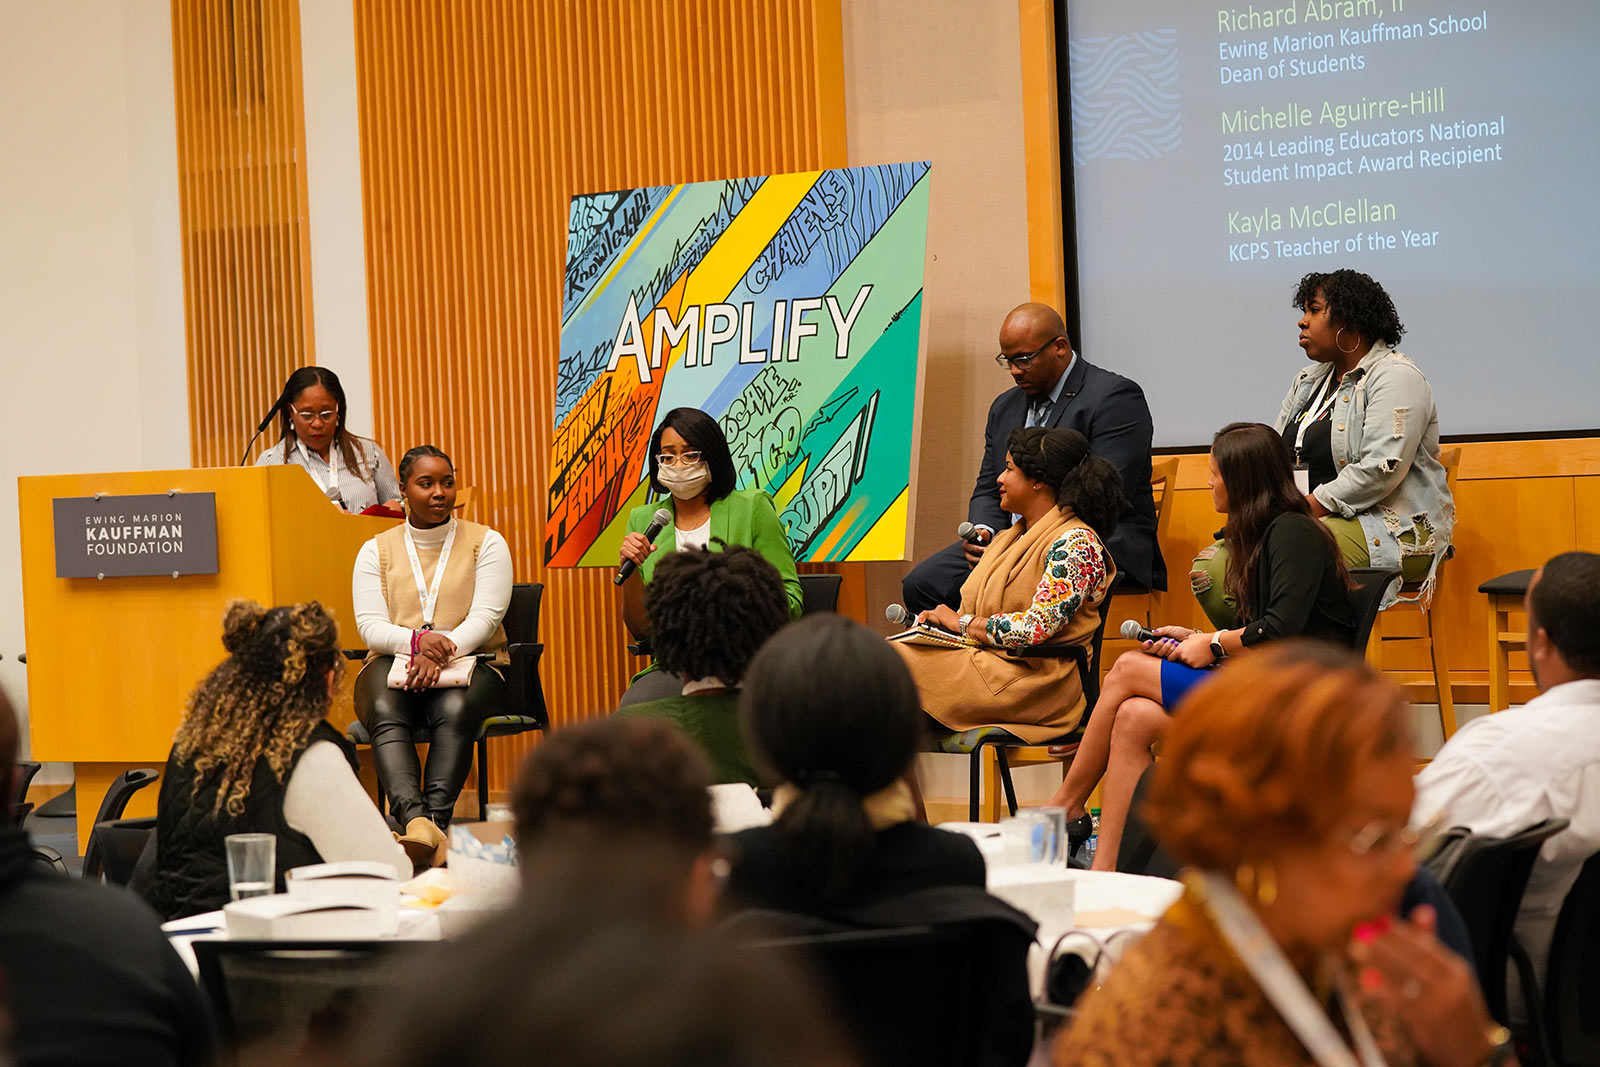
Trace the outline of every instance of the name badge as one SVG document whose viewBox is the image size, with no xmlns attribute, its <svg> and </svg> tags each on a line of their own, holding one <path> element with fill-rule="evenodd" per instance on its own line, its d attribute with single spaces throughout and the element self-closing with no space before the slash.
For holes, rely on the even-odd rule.
<svg viewBox="0 0 1600 1067">
<path fill-rule="evenodd" d="M 1294 482 L 1299 492 L 1303 495 L 1308 495 L 1310 492 L 1309 477 L 1309 468 L 1303 464 L 1298 464 L 1293 469 Z"/>
</svg>

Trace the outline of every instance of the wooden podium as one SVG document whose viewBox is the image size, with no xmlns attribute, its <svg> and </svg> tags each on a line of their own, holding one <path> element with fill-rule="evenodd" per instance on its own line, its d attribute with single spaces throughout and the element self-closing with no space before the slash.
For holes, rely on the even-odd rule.
<svg viewBox="0 0 1600 1067">
<path fill-rule="evenodd" d="M 30 724 L 33 759 L 75 763 L 79 845 L 85 847 L 95 814 L 110 782 L 129 767 L 163 767 L 193 687 L 227 655 L 220 640 L 223 614 L 231 599 L 251 599 L 270 606 L 318 599 L 335 615 L 344 647 L 360 647 L 351 599 L 351 571 L 360 545 L 399 520 L 346 515 L 330 503 L 304 469 L 287 465 L 30 477 L 18 478 Z M 215 493 L 217 574 L 122 577 L 57 578 L 54 499 L 166 493 Z M 128 814 L 154 814 L 156 788 L 136 794 Z M 336 700 L 335 725 L 351 716 L 347 699 Z"/>
</svg>

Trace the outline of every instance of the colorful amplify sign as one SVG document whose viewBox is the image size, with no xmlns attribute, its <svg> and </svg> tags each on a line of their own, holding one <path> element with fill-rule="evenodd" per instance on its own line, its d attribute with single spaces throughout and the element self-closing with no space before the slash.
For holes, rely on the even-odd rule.
<svg viewBox="0 0 1600 1067">
<path fill-rule="evenodd" d="M 646 448 L 660 417 L 676 407 L 699 407 L 719 421 L 730 445 L 741 488 L 761 487 L 772 495 L 797 561 L 896 560 L 905 556 L 930 164 L 920 162 L 648 188 L 579 196 L 571 204 L 545 555 L 552 566 L 615 565 L 628 512 L 648 499 Z"/>
</svg>

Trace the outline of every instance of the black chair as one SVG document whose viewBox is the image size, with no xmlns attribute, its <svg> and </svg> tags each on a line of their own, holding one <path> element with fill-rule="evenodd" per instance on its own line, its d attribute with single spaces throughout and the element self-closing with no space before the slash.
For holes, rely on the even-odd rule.
<svg viewBox="0 0 1600 1067">
<path fill-rule="evenodd" d="M 1507 967 L 1517 965 L 1541 1062 L 1550 1063 L 1548 1045 L 1540 1019 L 1537 977 L 1525 953 L 1516 942 L 1513 933 L 1526 885 L 1543 843 L 1569 826 L 1566 819 L 1549 819 L 1503 839 L 1472 834 L 1438 853 L 1428 864 L 1460 912 L 1470 934 L 1478 975 L 1490 1013 L 1503 1024 L 1507 1021 Z"/>
<path fill-rule="evenodd" d="M 391 998 L 421 973 L 414 962 L 438 951 L 437 943 L 391 940 L 348 942 L 268 942 L 198 939 L 191 943 L 198 963 L 199 981 L 212 1011 L 222 1043 L 229 1052 L 249 1051 L 249 1062 L 283 1062 L 330 1048 L 346 1036 L 352 1024 L 370 1016 L 383 998 Z"/>
<path fill-rule="evenodd" d="M 807 615 L 820 612 L 836 612 L 843 576 L 836 574 L 808 573 L 799 575 L 803 603 L 802 614 Z"/>
<path fill-rule="evenodd" d="M 98 823 L 92 828 L 89 849 L 85 856 L 84 876 L 93 878 L 103 875 L 105 881 L 113 885 L 126 886 L 132 879 L 135 868 L 149 840 L 155 832 L 157 819 L 152 816 L 114 819 Z M 95 855 L 95 869 L 91 872 L 89 852 Z"/>
<path fill-rule="evenodd" d="M 17 760 L 16 765 L 16 786 L 12 804 L 12 817 L 15 825 L 22 825 L 27 815 L 33 808 L 26 798 L 31 781 L 43 765 L 37 761 Z"/>
<path fill-rule="evenodd" d="M 506 654 L 510 660 L 505 670 L 506 694 L 503 713 L 484 718 L 476 738 L 476 763 L 480 822 L 487 819 L 489 788 L 487 774 L 489 739 L 548 729 L 548 709 L 538 668 L 545 647 L 537 638 L 544 587 L 543 583 L 520 583 L 513 586 L 511 599 L 502 624 L 507 636 Z M 346 730 L 346 737 L 356 746 L 371 746 L 371 737 L 365 726 L 357 719 Z M 431 731 L 419 725 L 412 730 L 413 743 L 421 745 L 431 741 Z M 384 810 L 385 798 L 380 781 L 378 800 L 379 811 Z M 347 658 L 360 658 L 367 654 L 362 651 L 346 651 Z"/>
<path fill-rule="evenodd" d="M 1547 963 L 1543 1021 L 1552 1054 L 1546 1062 L 1564 1067 L 1600 1067 L 1600 991 L 1600 853 L 1589 858 L 1565 900 L 1553 934 Z"/>
<path fill-rule="evenodd" d="M 1352 648 L 1359 655 L 1364 655 L 1379 614 L 1382 600 L 1389 588 L 1401 582 L 1401 571 L 1393 568 L 1362 567 L 1349 569 L 1349 574 L 1356 587 L 1350 592 L 1350 601 L 1355 617 L 1355 630 Z"/>
<path fill-rule="evenodd" d="M 63 876 L 70 876 L 70 872 L 62 855 L 54 848 L 44 845 L 32 844 L 31 849 L 31 857 L 33 862 Z"/>
<path fill-rule="evenodd" d="M 852 910 L 849 916 L 821 917 L 765 910 L 735 915 L 726 930 L 755 950 L 777 952 L 810 966 L 869 1066 L 924 1067 L 1024 1062 L 1034 1033 L 1034 1013 L 1025 978 L 1027 952 L 1036 930 L 1031 920 L 974 886 L 955 886 L 921 891 Z M 1014 971 L 1014 996 L 1006 996 L 1005 974 Z M 887 919 L 903 912 L 905 920 Z"/>
<path fill-rule="evenodd" d="M 103 836 L 97 837 L 97 831 L 104 824 L 121 819 L 134 793 L 156 782 L 161 774 L 151 767 L 126 771 L 115 779 L 102 800 L 85 849 L 82 876 L 87 879 L 100 879 L 104 868 L 103 858 L 105 841 Z M 152 829 L 155 821 L 150 820 Z"/>
</svg>

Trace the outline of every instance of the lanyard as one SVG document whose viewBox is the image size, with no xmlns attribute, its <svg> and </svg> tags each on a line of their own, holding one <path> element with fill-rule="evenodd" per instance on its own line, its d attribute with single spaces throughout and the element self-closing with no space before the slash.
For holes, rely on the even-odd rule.
<svg viewBox="0 0 1600 1067">
<path fill-rule="evenodd" d="M 1327 1016 L 1264 927 L 1225 877 L 1209 870 L 1198 875 L 1204 887 L 1203 904 L 1218 929 L 1276 1010 L 1321 1067 L 1383 1067 L 1384 1061 L 1369 1028 L 1361 1016 L 1346 984 L 1336 975 L 1336 988 L 1341 1008 L 1357 1049 L 1354 1056 Z"/>
<path fill-rule="evenodd" d="M 1324 401 L 1313 409 L 1309 405 L 1299 418 L 1299 427 L 1295 444 L 1295 463 L 1300 464 L 1304 439 L 1310 426 L 1315 423 L 1330 406 L 1338 395 L 1338 383 L 1335 382 L 1333 373 L 1330 369 L 1328 391 Z"/>
<path fill-rule="evenodd" d="M 339 449 L 337 441 L 330 443 L 329 450 L 329 479 L 325 484 L 312 465 L 312 455 L 297 437 L 296 446 L 304 461 L 305 468 L 325 494 L 332 500 L 338 500 L 341 495 L 339 483 Z"/>
<path fill-rule="evenodd" d="M 452 547 L 457 528 L 456 523 L 452 518 L 437 560 L 431 586 L 425 583 L 422 568 L 408 522 L 404 525 L 404 539 L 411 568 L 422 607 L 422 630 L 431 630 L 438 593 Z"/>
</svg>

